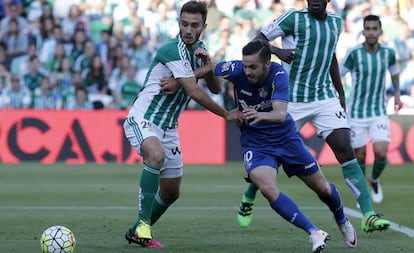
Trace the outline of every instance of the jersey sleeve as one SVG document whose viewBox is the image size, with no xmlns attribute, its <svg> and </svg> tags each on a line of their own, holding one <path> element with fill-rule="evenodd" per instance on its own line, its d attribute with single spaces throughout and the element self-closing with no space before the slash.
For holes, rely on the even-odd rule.
<svg viewBox="0 0 414 253">
<path fill-rule="evenodd" d="M 264 27 L 262 28 L 261 33 L 270 41 L 282 36 L 283 37 L 288 35 L 292 33 L 293 32 L 294 24 L 294 8 L 283 13 L 276 19 Z"/>
<path fill-rule="evenodd" d="M 390 53 L 388 65 L 388 70 L 391 76 L 398 74 L 399 74 L 399 68 L 396 59 L 395 51 L 392 49 L 390 49 Z"/>
<path fill-rule="evenodd" d="M 274 73 L 273 82 L 273 86 L 272 101 L 281 101 L 288 102 L 289 98 L 289 79 L 287 71 L 280 65 L 279 65 Z"/>
<path fill-rule="evenodd" d="M 227 62 L 220 62 L 216 64 L 215 69 L 215 75 L 218 77 L 226 79 L 230 81 L 234 80 L 234 77 L 239 75 L 241 73 L 242 69 L 241 62 L 239 61 L 229 61 Z"/>
<path fill-rule="evenodd" d="M 171 43 L 164 46 L 159 49 L 157 53 L 156 57 L 160 63 L 164 65 L 169 69 L 170 69 L 174 78 L 188 78 L 194 76 L 194 72 L 192 68 L 192 64 L 188 58 L 186 51 L 180 44 Z"/>
<path fill-rule="evenodd" d="M 352 50 L 348 50 L 345 57 L 344 58 L 339 67 L 340 67 L 340 76 L 343 77 L 349 72 L 353 69 L 354 64 L 354 60 L 352 54 Z"/>
</svg>

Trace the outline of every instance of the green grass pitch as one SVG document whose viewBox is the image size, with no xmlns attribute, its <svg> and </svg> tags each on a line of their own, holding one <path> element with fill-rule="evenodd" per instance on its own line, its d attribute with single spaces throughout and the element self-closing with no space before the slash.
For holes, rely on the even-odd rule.
<svg viewBox="0 0 414 253">
<path fill-rule="evenodd" d="M 136 219 L 137 211 L 137 192 L 141 165 L 95 164 L 76 165 L 60 164 L 47 165 L 36 163 L 24 163 L 20 164 L 0 164 L 0 252 L 11 253 L 40 253 L 39 238 L 44 229 L 53 225 L 62 225 L 72 229 L 77 241 L 76 253 L 159 252 L 171 253 L 242 252 L 262 253 L 267 252 L 311 252 L 311 245 L 306 234 L 285 221 L 272 211 L 262 196 L 258 195 L 251 225 L 247 228 L 240 228 L 237 223 L 236 213 L 241 196 L 246 186 L 243 179 L 244 171 L 241 163 L 229 163 L 225 165 L 186 165 L 181 190 L 181 197 L 166 213 L 153 228 L 153 236 L 165 245 L 165 249 L 143 249 L 136 245 L 129 245 L 124 238 L 124 233 Z M 408 253 L 414 252 L 414 204 L 412 200 L 414 191 L 414 167 L 412 163 L 400 166 L 388 166 L 381 179 L 385 196 L 382 204 L 374 204 L 376 211 L 394 223 L 388 231 L 368 234 L 361 231 L 359 213 L 351 192 L 344 183 L 339 166 L 323 166 L 322 169 L 328 179 L 337 185 L 350 219 L 358 233 L 358 245 L 356 249 L 348 249 L 344 243 L 329 210 L 319 201 L 317 197 L 296 178 L 288 179 L 284 173 L 280 173 L 278 177 L 280 189 L 294 199 L 308 217 L 318 226 L 332 235 L 324 252 L 340 253 L 344 252 L 376 253 L 389 252 Z"/>
</svg>

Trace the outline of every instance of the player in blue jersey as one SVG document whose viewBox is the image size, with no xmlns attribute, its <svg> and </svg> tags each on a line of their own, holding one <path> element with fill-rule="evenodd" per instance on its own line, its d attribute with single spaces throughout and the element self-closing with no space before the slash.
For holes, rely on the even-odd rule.
<svg viewBox="0 0 414 253">
<path fill-rule="evenodd" d="M 310 121 L 316 127 L 318 135 L 322 137 L 331 148 L 342 168 L 342 173 L 346 183 L 350 188 L 360 206 L 363 217 L 361 223 L 361 230 L 368 232 L 387 229 L 391 223 L 374 212 L 368 189 L 368 185 L 356 158 L 351 145 L 350 128 L 345 110 L 345 97 L 335 53 L 337 41 L 342 30 L 342 17 L 326 11 L 326 7 L 329 0 L 307 0 L 309 6 L 301 10 L 289 10 L 283 13 L 275 20 L 263 28 L 255 38 L 270 41 L 281 36 L 283 49 L 272 47 L 272 53 L 276 54 L 283 62 L 283 65 L 289 74 L 290 94 L 288 111 L 292 116 L 299 131 L 306 122 Z M 239 224 L 243 227 L 247 227 L 251 221 L 253 205 L 257 188 L 254 184 L 250 184 L 242 198 L 238 215 Z"/>
<path fill-rule="evenodd" d="M 352 74 L 352 88 L 349 106 L 349 112 L 350 124 L 352 133 L 351 138 L 352 145 L 358 161 L 364 173 L 366 169 L 366 145 L 369 137 L 373 144 L 374 156 L 375 157 L 371 174 L 368 178 L 371 188 L 371 198 L 376 203 L 380 203 L 383 199 L 383 194 L 379 179 L 387 163 L 386 157 L 390 140 L 390 136 L 389 119 L 387 115 L 386 106 L 387 101 L 386 94 L 386 78 L 387 70 L 390 74 L 394 90 L 394 103 L 395 111 L 398 112 L 402 106 L 400 98 L 399 79 L 399 73 L 395 51 L 391 48 L 379 43 L 379 38 L 382 34 L 381 21 L 379 17 L 375 15 L 369 15 L 364 18 L 363 24 L 364 28 L 362 32 L 365 38 L 364 42 L 355 46 L 348 51 L 341 65 L 340 71 L 342 76 L 349 72 Z"/>
<path fill-rule="evenodd" d="M 246 45 L 243 49 L 242 61 L 221 62 L 216 65 L 215 75 L 226 79 L 234 84 L 235 100 L 237 108 L 244 114 L 245 121 L 239 125 L 241 134 L 240 138 L 243 152 L 244 165 L 249 179 L 257 186 L 268 201 L 272 209 L 287 221 L 309 233 L 312 244 L 312 252 L 321 252 L 329 238 L 328 233 L 318 229 L 302 212 L 292 199 L 279 190 L 276 180 L 279 164 L 289 177 L 296 176 L 317 194 L 321 201 L 327 205 L 333 214 L 345 242 L 350 247 L 355 247 L 357 242 L 356 233 L 344 214 L 341 200 L 335 185 L 326 180 L 316 160 L 311 154 L 303 142 L 295 126 L 294 120 L 287 111 L 289 98 L 289 78 L 287 72 L 280 64 L 270 61 L 271 57 L 270 43 L 263 40 L 254 40 Z"/>
<path fill-rule="evenodd" d="M 151 227 L 179 196 L 183 165 L 178 134 L 178 118 L 187 106 L 190 98 L 214 113 L 228 120 L 236 120 L 241 113 L 236 110 L 229 112 L 217 104 L 197 85 L 196 78 L 203 77 L 206 81 L 210 90 L 215 93 L 219 93 L 221 87 L 218 79 L 214 74 L 214 65 L 211 61 L 203 43 L 199 38 L 206 26 L 207 7 L 205 2 L 189 1 L 182 6 L 180 13 L 179 24 L 180 34 L 174 39 L 170 40 L 158 50 L 147 74 L 143 89 L 139 93 L 129 112 L 124 124 L 125 135 L 135 149 L 143 158 L 144 167 L 140 180 L 138 217 L 134 225 L 126 232 L 125 237 L 129 242 L 137 243 L 144 247 L 164 247 L 152 238 Z M 175 93 L 168 93 L 161 90 L 161 79 L 166 76 L 175 77 L 181 86 Z"/>
</svg>

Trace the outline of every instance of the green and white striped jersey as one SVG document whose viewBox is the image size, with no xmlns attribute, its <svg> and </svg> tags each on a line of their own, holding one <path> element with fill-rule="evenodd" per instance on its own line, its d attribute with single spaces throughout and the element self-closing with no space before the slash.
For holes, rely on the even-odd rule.
<svg viewBox="0 0 414 253">
<path fill-rule="evenodd" d="M 289 74 L 290 84 L 290 102 L 311 102 L 324 100 L 335 97 L 335 93 L 329 71 L 332 58 L 336 50 L 336 46 L 342 29 L 342 21 L 341 17 L 335 14 L 328 12 L 325 20 L 321 21 L 316 19 L 310 14 L 308 8 L 300 10 L 289 10 L 285 12 L 272 22 L 263 28 L 261 31 L 270 42 L 278 37 L 282 37 L 282 47 L 285 49 L 292 49 L 297 48 L 296 52 L 297 58 L 289 64 L 283 62 L 282 64 Z"/>
<path fill-rule="evenodd" d="M 167 76 L 171 76 L 175 78 L 188 78 L 194 76 L 194 70 L 202 66 L 203 64 L 202 60 L 196 57 L 193 51 L 189 50 L 179 35 L 175 39 L 170 40 L 160 48 L 159 48 L 146 76 L 143 90 L 139 93 L 137 98 L 129 112 L 128 116 L 141 115 L 147 120 L 158 126 L 162 129 L 177 128 L 179 115 L 187 108 L 190 98 L 182 86 L 176 93 L 168 95 L 161 92 L 160 79 Z M 203 42 L 199 41 L 197 45 L 198 48 L 205 48 Z"/>
<path fill-rule="evenodd" d="M 375 53 L 371 53 L 366 50 L 363 44 L 359 44 L 348 51 L 340 66 L 341 76 L 343 77 L 347 72 L 351 72 L 352 80 L 352 88 L 349 100 L 349 112 L 350 118 L 366 118 L 387 115 L 386 106 L 386 73 L 388 69 L 391 76 L 397 74 L 399 72 L 396 60 L 395 51 L 388 47 L 381 45 Z"/>
</svg>

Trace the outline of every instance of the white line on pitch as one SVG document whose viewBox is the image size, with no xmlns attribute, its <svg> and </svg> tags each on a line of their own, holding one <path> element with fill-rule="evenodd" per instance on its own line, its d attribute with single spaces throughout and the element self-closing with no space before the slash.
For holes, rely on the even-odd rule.
<svg viewBox="0 0 414 253">
<path fill-rule="evenodd" d="M 411 237 L 414 237 L 414 230 L 410 228 L 403 226 L 393 222 L 391 222 L 391 224 L 390 229 L 394 230 L 398 232 L 403 233 Z M 344 207 L 344 210 L 345 214 L 346 214 L 353 217 L 362 219 L 362 214 L 359 212 L 349 208 Z"/>
</svg>

